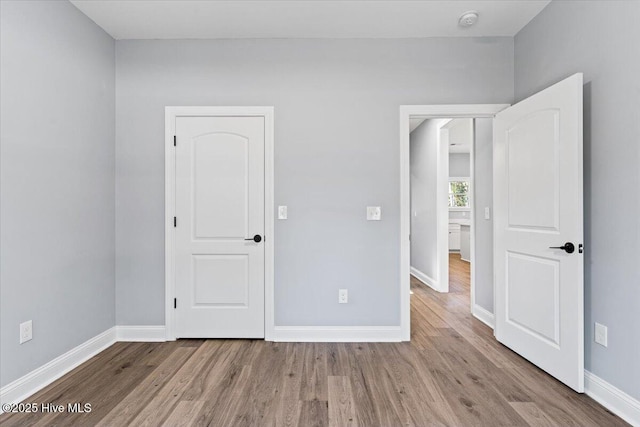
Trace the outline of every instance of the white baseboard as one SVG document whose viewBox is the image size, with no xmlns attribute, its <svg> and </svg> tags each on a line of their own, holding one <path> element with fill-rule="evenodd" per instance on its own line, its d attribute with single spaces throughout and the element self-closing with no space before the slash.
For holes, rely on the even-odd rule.
<svg viewBox="0 0 640 427">
<path fill-rule="evenodd" d="M 463 261 L 470 263 L 470 260 L 462 257 L 462 255 L 460 259 Z"/>
<path fill-rule="evenodd" d="M 275 326 L 271 341 L 278 342 L 402 342 L 401 326 L 397 326 L 349 327 L 345 326 L 325 327 L 303 326 Z"/>
<path fill-rule="evenodd" d="M 585 370 L 585 393 L 593 399 L 618 416 L 633 426 L 640 427 L 640 401 L 634 398 L 602 379 L 590 372 Z"/>
<path fill-rule="evenodd" d="M 438 292 L 443 292 L 439 289 L 437 281 L 436 281 L 428 275 L 413 267 L 410 267 L 410 272 L 412 276 L 413 276 L 421 282 Z"/>
<path fill-rule="evenodd" d="M 496 328 L 495 327 L 495 321 L 494 314 L 474 303 L 472 312 L 473 316 L 488 326 L 492 329 Z"/>
<path fill-rule="evenodd" d="M 166 330 L 165 326 L 146 326 L 148 325 L 138 326 L 121 325 L 116 327 L 117 335 L 117 341 L 124 342 L 162 342 L 166 341 Z"/>
<path fill-rule="evenodd" d="M 56 380 L 102 351 L 112 345 L 116 342 L 116 328 L 113 327 L 74 348 L 18 379 L 8 384 L 0 389 L 0 402 L 5 403 L 17 403 L 22 401 Z"/>
</svg>

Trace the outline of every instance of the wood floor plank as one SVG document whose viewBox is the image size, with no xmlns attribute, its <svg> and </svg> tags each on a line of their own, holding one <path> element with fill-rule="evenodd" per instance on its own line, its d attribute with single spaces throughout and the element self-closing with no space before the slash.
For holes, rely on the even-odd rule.
<svg viewBox="0 0 640 427">
<path fill-rule="evenodd" d="M 326 344 L 316 343 L 303 343 L 304 351 L 300 396 L 300 400 L 316 400 L 327 401 L 327 395 L 328 391 L 327 382 L 327 359 Z"/>
<path fill-rule="evenodd" d="M 475 370 L 470 370 L 464 362 L 460 362 L 455 356 L 447 352 L 440 353 L 439 346 L 451 337 L 439 337 L 440 342 L 434 344 L 434 349 L 426 352 L 426 358 L 423 362 L 433 375 L 438 386 L 456 416 L 460 421 L 460 425 L 472 425 L 519 426 L 526 425 L 525 421 L 511 408 L 503 397 L 489 386 L 483 378 L 478 377 Z"/>
<path fill-rule="evenodd" d="M 347 352 L 349 369 L 350 375 L 349 375 L 355 406 L 356 418 L 359 425 L 366 426 L 377 426 L 381 425 L 379 417 L 382 409 L 378 407 L 372 394 L 370 382 L 374 380 L 367 377 L 362 366 L 356 358 L 355 353 L 362 350 L 362 344 L 347 344 Z"/>
<path fill-rule="evenodd" d="M 220 379 L 219 383 L 211 388 L 216 391 L 210 390 L 206 393 L 201 395 L 198 399 L 205 399 L 204 404 L 191 425 L 196 426 L 225 425 L 232 425 L 237 412 L 240 398 L 244 392 L 251 375 L 252 367 L 248 365 L 243 365 L 231 364 Z"/>
<path fill-rule="evenodd" d="M 352 393 L 349 378 L 345 376 L 330 376 L 328 379 L 328 406 L 329 426 L 334 427 L 357 427 L 357 422 L 354 406 L 355 404 Z"/>
<path fill-rule="evenodd" d="M 328 405 L 327 401 L 311 400 L 313 401 L 305 401 L 301 402 L 300 418 L 298 424 L 299 426 L 312 427 L 324 427 L 329 425 L 328 410 Z"/>
<path fill-rule="evenodd" d="M 300 392 L 301 388 L 303 371 L 304 347 L 293 343 L 286 346 L 286 369 L 282 378 L 282 383 L 279 400 L 279 407 L 276 413 L 276 426 L 296 426 L 299 419 L 301 408 Z"/>
<path fill-rule="evenodd" d="M 182 427 L 193 426 L 195 419 L 200 412 L 205 402 L 203 401 L 195 401 L 191 400 L 189 401 L 180 401 L 172 412 L 162 425 L 165 427 Z"/>
<path fill-rule="evenodd" d="M 347 349 L 347 344 L 343 343 L 327 343 L 327 374 L 330 376 L 346 376 L 350 373 L 349 369 Z"/>
<path fill-rule="evenodd" d="M 377 416 L 381 425 L 405 425 L 409 418 L 399 396 L 395 391 L 389 371 L 380 363 L 381 359 L 377 351 L 375 344 L 368 343 L 364 343 L 356 347 L 355 355 L 357 362 L 362 368 L 363 372 L 366 377 L 366 384 L 373 401 L 377 410 Z"/>
<path fill-rule="evenodd" d="M 510 404 L 527 423 L 532 427 L 555 427 L 557 424 L 553 422 L 551 418 L 546 414 L 533 402 L 511 402 Z"/>
<path fill-rule="evenodd" d="M 587 396 L 573 391 L 495 340 L 492 330 L 471 315 L 469 307 L 469 264 L 461 261 L 457 253 L 450 256 L 450 293 L 437 293 L 412 277 L 411 315 L 412 329 L 410 343 L 277 343 L 258 340 L 181 340 L 163 343 L 117 343 L 28 399 L 29 402 L 61 403 L 89 402 L 94 409 L 91 413 L 0 414 L 1 426 L 124 426 L 128 425 L 251 426 L 364 426 L 368 427 L 421 426 L 622 426 L 627 424 Z"/>
<path fill-rule="evenodd" d="M 156 426 L 161 424 L 181 399 L 184 392 L 191 382 L 195 379 L 200 378 L 203 368 L 212 358 L 221 345 L 220 341 L 205 341 L 181 367 L 171 379 L 162 388 L 158 393 L 140 412 L 131 422 L 132 425 L 141 426 Z"/>
<path fill-rule="evenodd" d="M 174 349 L 159 366 L 142 381 L 97 424 L 98 427 L 103 427 L 118 425 L 128 425 L 134 417 L 138 415 L 139 411 L 143 408 L 155 397 L 158 392 L 173 376 L 176 372 L 176 366 L 182 366 L 195 350 L 195 347 L 180 347 Z"/>
<path fill-rule="evenodd" d="M 282 387 L 281 381 L 286 369 L 285 365 L 287 344 L 281 343 L 263 343 L 252 367 L 252 373 L 239 400 L 239 408 L 241 409 L 235 418 L 234 425 L 275 425 L 276 411 L 280 404 L 280 391 Z"/>
</svg>

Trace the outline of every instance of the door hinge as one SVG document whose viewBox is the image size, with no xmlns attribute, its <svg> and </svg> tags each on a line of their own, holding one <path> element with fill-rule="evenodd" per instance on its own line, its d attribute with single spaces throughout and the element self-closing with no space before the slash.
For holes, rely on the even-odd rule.
<svg viewBox="0 0 640 427">
<path fill-rule="evenodd" d="M 177 217 L 174 216 L 174 222 L 173 220 L 174 224 L 174 227 L 177 227 Z"/>
<path fill-rule="evenodd" d="M 579 244 L 578 247 L 578 251 L 579 253 L 583 253 L 584 249 L 584 248 L 583 244 Z"/>
<path fill-rule="evenodd" d="M 175 134 L 173 139 L 174 145 L 173 143 L 174 147 L 177 145 L 177 138 Z"/>
<path fill-rule="evenodd" d="M 178 308 L 177 307 L 177 298 L 174 298 L 174 309 Z"/>
</svg>

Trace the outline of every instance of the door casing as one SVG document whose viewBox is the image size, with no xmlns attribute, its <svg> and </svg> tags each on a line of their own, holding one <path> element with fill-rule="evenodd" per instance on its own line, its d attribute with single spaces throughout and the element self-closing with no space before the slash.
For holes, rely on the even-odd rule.
<svg viewBox="0 0 640 427">
<path fill-rule="evenodd" d="M 174 142 L 176 118 L 181 116 L 196 117 L 218 116 L 243 117 L 263 117 L 265 125 L 265 175 L 264 179 L 265 189 L 265 200 L 264 211 L 265 229 L 264 233 L 265 257 L 264 281 L 265 291 L 265 340 L 272 341 L 274 332 L 274 155 L 274 107 L 268 106 L 253 106 L 249 107 L 235 106 L 228 107 L 222 106 L 166 106 L 165 111 L 165 324 L 166 340 L 171 341 L 176 339 L 174 323 L 175 273 L 175 235 L 174 218 L 176 210 L 175 199 L 175 188 L 176 182 L 175 167 L 176 163 Z"/>
</svg>

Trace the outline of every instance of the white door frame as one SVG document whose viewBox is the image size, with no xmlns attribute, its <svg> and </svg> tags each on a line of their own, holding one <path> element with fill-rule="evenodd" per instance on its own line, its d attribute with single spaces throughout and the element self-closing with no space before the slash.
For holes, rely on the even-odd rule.
<svg viewBox="0 0 640 427">
<path fill-rule="evenodd" d="M 171 341 L 176 339 L 174 323 L 175 271 L 175 229 L 174 225 L 175 207 L 175 186 L 176 182 L 175 169 L 175 151 L 174 142 L 176 118 L 184 116 L 192 117 L 205 116 L 264 117 L 265 129 L 265 200 L 264 213 L 265 229 L 264 233 L 265 257 L 264 283 L 265 289 L 265 340 L 269 341 L 273 340 L 274 322 L 274 107 L 265 106 L 261 107 L 187 106 L 166 106 L 165 111 L 165 317 L 166 339 Z"/>
<path fill-rule="evenodd" d="M 400 138 L 400 263 L 401 321 L 401 328 L 402 340 L 410 341 L 410 116 L 421 116 L 427 118 L 493 118 L 495 114 L 509 106 L 509 104 L 457 104 L 455 105 L 402 105 L 399 110 Z M 475 269 L 472 262 L 472 284 L 475 278 Z M 472 215 L 470 227 L 475 228 L 474 220 Z M 472 251 L 476 241 L 471 241 Z"/>
</svg>

